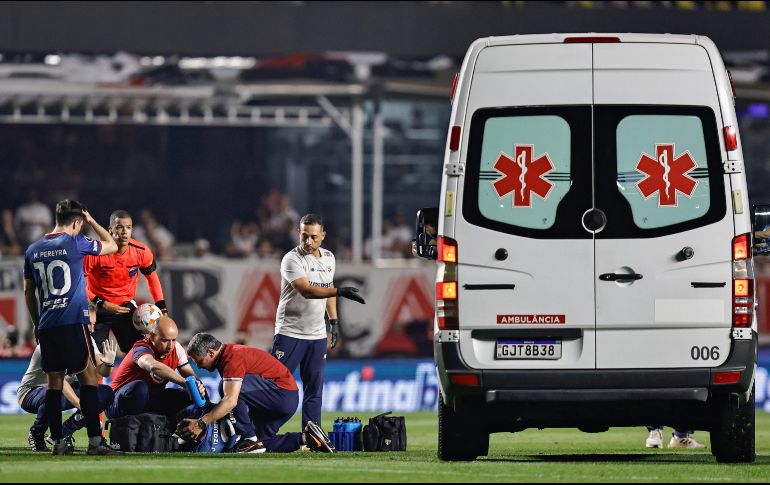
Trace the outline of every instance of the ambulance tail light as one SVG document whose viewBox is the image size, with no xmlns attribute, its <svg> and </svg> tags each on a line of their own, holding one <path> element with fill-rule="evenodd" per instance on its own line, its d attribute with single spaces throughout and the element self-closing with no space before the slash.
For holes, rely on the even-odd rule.
<svg viewBox="0 0 770 485">
<path fill-rule="evenodd" d="M 714 373 L 712 383 L 718 385 L 735 384 L 741 380 L 742 374 L 740 371 L 728 371 L 726 372 L 718 372 Z"/>
<path fill-rule="evenodd" d="M 438 241 L 438 261 L 448 263 L 457 263 L 457 242 L 453 239 L 442 236 L 439 236 Z"/>
<path fill-rule="evenodd" d="M 454 384 L 459 386 L 472 387 L 480 387 L 480 378 L 478 374 L 464 373 L 462 374 L 452 374 L 450 377 L 450 381 Z"/>
<path fill-rule="evenodd" d="M 733 264 L 733 327 L 744 328 L 752 327 L 753 322 L 754 300 L 754 278 L 753 263 L 750 257 L 750 234 L 746 233 L 735 237 L 732 244 Z"/>
<path fill-rule="evenodd" d="M 461 126 L 452 126 L 451 129 L 450 134 L 449 147 L 450 151 L 455 151 L 459 150 L 460 146 L 461 138 Z"/>
<path fill-rule="evenodd" d="M 728 151 L 732 151 L 737 150 L 738 146 L 737 133 L 736 129 L 732 126 L 724 126 L 724 133 L 726 149 Z"/>
<path fill-rule="evenodd" d="M 444 269 L 441 280 L 436 283 L 436 313 L 439 330 L 459 330 L 459 317 L 458 294 L 457 262 L 458 246 L 456 241 L 450 238 L 443 236 L 438 236 L 438 259 L 439 263 L 443 263 Z"/>
</svg>

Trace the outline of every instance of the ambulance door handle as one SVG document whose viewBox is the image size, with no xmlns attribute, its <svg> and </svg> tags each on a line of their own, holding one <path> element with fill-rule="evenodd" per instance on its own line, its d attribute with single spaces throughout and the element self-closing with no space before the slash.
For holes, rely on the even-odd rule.
<svg viewBox="0 0 770 485">
<path fill-rule="evenodd" d="M 633 281 L 642 279 L 644 275 L 634 273 L 628 274 L 623 274 L 607 273 L 599 276 L 600 281 Z"/>
</svg>

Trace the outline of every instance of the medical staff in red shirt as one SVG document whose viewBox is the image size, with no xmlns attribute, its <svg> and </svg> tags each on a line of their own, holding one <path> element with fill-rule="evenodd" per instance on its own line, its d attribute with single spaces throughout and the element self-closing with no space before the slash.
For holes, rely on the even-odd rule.
<svg viewBox="0 0 770 485">
<path fill-rule="evenodd" d="M 111 386 L 116 395 L 108 412 L 111 418 L 147 413 L 163 414 L 173 421 L 177 413 L 193 403 L 185 387 L 185 378 L 196 375 L 190 364 L 184 348 L 177 342 L 178 330 L 176 323 L 167 315 L 160 319 L 156 328 L 146 338 L 135 343 L 121 363 L 114 375 Z M 198 379 L 198 391 L 205 397 L 205 388 Z M 178 384 L 181 388 L 165 388 L 168 382 Z"/>
<path fill-rule="evenodd" d="M 298 387 L 291 373 L 281 362 L 266 352 L 252 347 L 240 345 L 223 344 L 210 334 L 200 333 L 195 335 L 188 346 L 188 354 L 198 367 L 211 371 L 218 370 L 222 378 L 220 386 L 221 401 L 199 419 L 185 419 L 178 429 L 183 438 L 197 438 L 208 426 L 232 412 L 236 422 L 235 430 L 241 437 L 232 450 L 237 453 L 292 452 L 305 445 L 313 451 L 334 452 L 334 447 L 319 425 L 309 420 L 302 433 L 277 434 L 280 427 L 294 415 L 299 405 Z"/>
</svg>

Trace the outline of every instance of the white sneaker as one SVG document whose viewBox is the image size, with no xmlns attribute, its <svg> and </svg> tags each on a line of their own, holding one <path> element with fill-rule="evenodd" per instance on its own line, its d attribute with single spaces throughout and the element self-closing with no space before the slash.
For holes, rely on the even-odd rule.
<svg viewBox="0 0 770 485">
<path fill-rule="evenodd" d="M 669 449 L 673 448 L 684 449 L 702 449 L 706 448 L 706 446 L 697 442 L 690 436 L 682 438 L 677 437 L 676 435 L 672 435 L 672 437 L 668 445 Z"/>
<path fill-rule="evenodd" d="M 663 434 L 662 429 L 654 429 L 649 432 L 648 438 L 646 440 L 646 448 L 662 448 Z"/>
</svg>

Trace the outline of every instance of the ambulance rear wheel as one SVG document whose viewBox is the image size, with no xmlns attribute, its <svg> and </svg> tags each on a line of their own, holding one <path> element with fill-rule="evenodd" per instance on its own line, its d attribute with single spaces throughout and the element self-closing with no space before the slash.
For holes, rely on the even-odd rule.
<svg viewBox="0 0 770 485">
<path fill-rule="evenodd" d="M 489 434 L 484 424 L 483 413 L 476 412 L 476 407 L 468 403 L 459 403 L 457 412 L 444 403 L 444 397 L 440 396 L 438 410 L 438 458 L 442 461 L 474 461 L 478 456 L 487 456 L 489 445 Z"/>
<path fill-rule="evenodd" d="M 753 463 L 756 457 L 755 448 L 755 393 L 753 389 L 747 402 L 736 406 L 727 399 L 720 400 L 715 403 L 713 411 L 713 424 L 711 432 L 711 443 L 712 453 L 719 463 Z"/>
</svg>

